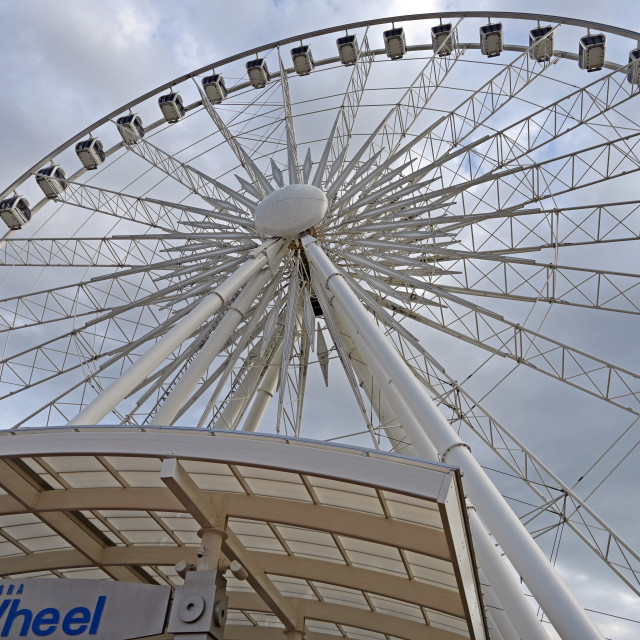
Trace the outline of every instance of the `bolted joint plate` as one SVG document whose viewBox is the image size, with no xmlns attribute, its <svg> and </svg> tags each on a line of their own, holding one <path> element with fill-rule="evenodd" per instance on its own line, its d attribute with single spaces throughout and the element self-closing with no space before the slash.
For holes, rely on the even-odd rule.
<svg viewBox="0 0 640 640">
<path fill-rule="evenodd" d="M 181 635 L 185 634 L 192 638 L 192 633 L 202 637 L 208 636 L 217 640 L 223 640 L 224 628 L 226 623 L 228 598 L 226 592 L 226 580 L 220 572 L 207 570 L 188 572 L 183 585 L 176 588 L 167 628 L 167 632 Z"/>
</svg>

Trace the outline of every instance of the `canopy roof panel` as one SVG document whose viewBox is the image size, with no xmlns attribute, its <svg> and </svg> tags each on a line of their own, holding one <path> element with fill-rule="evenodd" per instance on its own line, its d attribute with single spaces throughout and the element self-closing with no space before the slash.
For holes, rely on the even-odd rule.
<svg viewBox="0 0 640 640">
<path fill-rule="evenodd" d="M 0 577 L 49 576 L 122 580 L 177 585 L 183 583 L 173 565 L 182 560 L 195 562 L 201 527 L 225 527 L 228 535 L 222 550 L 229 560 L 238 560 L 250 574 L 246 581 L 228 577 L 229 615 L 225 638 L 252 638 L 259 630 L 291 628 L 296 614 L 304 617 L 307 633 L 314 637 L 334 635 L 350 638 L 486 638 L 486 627 L 458 470 L 451 467 L 368 450 L 291 438 L 177 428 L 87 427 L 0 432 Z"/>
</svg>

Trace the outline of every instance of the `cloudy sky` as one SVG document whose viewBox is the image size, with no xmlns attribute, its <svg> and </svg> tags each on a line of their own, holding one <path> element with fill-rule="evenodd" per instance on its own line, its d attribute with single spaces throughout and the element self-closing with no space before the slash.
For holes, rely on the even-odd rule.
<svg viewBox="0 0 640 640">
<path fill-rule="evenodd" d="M 472 3 L 398 0 L 370 0 L 366 2 L 338 2 L 334 0 L 238 0 L 231 2 L 184 0 L 175 3 L 164 0 L 101 1 L 65 0 L 59 3 L 41 0 L 5 0 L 0 3 L 0 22 L 3 26 L 1 77 L 3 90 L 0 112 L 2 186 L 9 183 L 47 152 L 110 111 L 170 79 L 237 52 L 295 34 L 363 19 L 431 11 L 500 9 L 510 11 L 529 11 L 533 2 L 476 0 Z M 539 13 L 570 16 L 640 30 L 640 14 L 635 3 L 624 1 L 600 2 L 565 0 L 537 0 L 534 5 Z M 640 620 L 638 600 L 621 591 L 606 580 L 597 584 L 591 578 L 592 561 L 579 566 L 571 565 L 571 559 L 581 557 L 567 549 L 566 571 L 572 573 L 586 606 Z M 614 496 L 624 534 L 637 534 L 638 504 L 624 493 L 627 481 L 637 475 L 635 463 L 617 481 L 602 501 Z M 540 398 L 553 398 L 554 386 L 543 380 L 525 405 L 506 402 L 501 416 L 508 425 L 524 411 L 534 419 L 540 410 Z M 610 638 L 630 640 L 640 634 L 640 625 L 598 617 Z M 559 446 L 544 453 L 558 467 L 566 466 L 569 477 L 583 468 L 567 457 L 564 447 L 579 446 L 570 435 Z M 585 421 L 595 432 L 597 425 L 588 400 L 583 402 L 579 418 L 568 411 L 556 419 Z M 611 345 L 619 354 L 619 362 L 637 370 L 637 353 L 621 343 Z M 547 434 L 544 426 L 529 437 L 528 443 L 543 449 Z M 567 324 L 559 320 L 556 329 L 567 332 Z M 508 385 L 520 383 L 512 377 L 505 386 L 508 394 Z M 456 348 L 443 342 L 439 349 Z"/>
</svg>

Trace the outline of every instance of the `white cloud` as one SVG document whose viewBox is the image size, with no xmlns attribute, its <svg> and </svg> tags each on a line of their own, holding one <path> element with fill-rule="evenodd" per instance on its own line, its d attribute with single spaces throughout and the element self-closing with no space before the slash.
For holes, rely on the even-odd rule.
<svg viewBox="0 0 640 640">
<path fill-rule="evenodd" d="M 367 18 L 442 10 L 461 10 L 470 4 L 456 1 L 431 2 L 402 0 L 345 3 L 307 0 L 239 0 L 232 2 L 107 1 L 103 2 L 23 0 L 0 5 L 0 21 L 4 26 L 1 72 L 3 99 L 0 105 L 0 130 L 2 134 L 1 174 L 5 185 L 52 148 L 109 111 L 172 78 L 223 57 L 291 35 Z M 557 383 L 520 371 L 490 397 L 500 416 L 537 452 L 575 481 L 585 467 L 585 459 L 592 460 L 615 437 L 620 411 L 597 410 L 596 402 L 560 388 Z M 544 330 L 574 341 L 586 350 L 612 354 L 632 369 L 637 360 L 637 340 L 619 341 L 614 323 L 607 324 L 608 336 L 602 330 L 602 316 L 555 309 L 543 326 Z M 637 487 L 637 454 L 624 464 L 594 500 L 629 535 L 637 539 L 637 513 L 625 491 L 628 484 Z M 637 599 L 623 593 L 608 576 L 594 581 L 590 563 L 588 572 L 562 567 L 590 605 L 637 618 Z M 637 6 L 632 2 L 598 3 L 540 0 L 534 4 L 537 11 L 553 14 L 578 14 L 582 18 L 626 26 L 637 14 Z M 450 371 L 463 377 L 488 355 L 468 356 L 467 349 L 440 339 L 433 344 L 433 351 L 444 360 L 451 357 Z M 476 0 L 473 10 L 530 11 L 532 2 Z M 605 619 L 607 634 L 616 640 L 630 640 L 638 625 Z M 495 380 L 507 371 L 502 359 L 495 358 L 480 373 L 490 372 Z M 320 416 L 327 401 L 324 389 L 308 403 L 313 412 Z M 633 335 L 636 317 L 624 318 L 615 325 L 623 336 Z M 343 393 L 331 409 L 336 415 L 346 401 Z M 593 197 L 609 198 L 606 183 Z M 476 385 L 480 395 L 490 388 L 491 382 Z M 327 426 L 321 420 L 315 433 L 320 435 Z M 567 557 L 578 562 L 578 555 L 568 551 Z M 619 264 L 619 254 L 609 258 Z M 627 186 L 636 199 L 636 188 Z M 355 423 L 357 410 L 349 414 Z M 393 77 L 393 65 L 386 70 Z M 637 271 L 637 262 L 628 269 Z M 475 377 L 469 383 L 474 391 Z"/>
</svg>

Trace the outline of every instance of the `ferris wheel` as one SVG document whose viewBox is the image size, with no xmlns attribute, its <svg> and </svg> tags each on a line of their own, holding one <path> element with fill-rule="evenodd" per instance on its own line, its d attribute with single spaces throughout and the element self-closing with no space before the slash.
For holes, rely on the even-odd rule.
<svg viewBox="0 0 640 640">
<path fill-rule="evenodd" d="M 382 18 L 304 34 L 237 54 L 171 81 L 100 119 L 46 156 L 2 192 L 0 216 L 8 228 L 0 244 L 0 395 L 4 428 L 95 425 L 168 426 L 271 432 L 289 437 L 335 440 L 461 466 L 470 500 L 522 577 L 542 552 L 537 545 L 520 547 L 521 524 L 511 521 L 488 476 L 554 563 L 563 533 L 635 598 L 640 597 L 640 554 L 599 509 L 619 515 L 607 498 L 632 465 L 640 403 L 640 374 L 633 370 L 640 300 L 640 268 L 633 241 L 640 239 L 639 154 L 640 33 L 579 20 L 528 14 L 467 12 Z M 525 582 L 560 633 L 563 587 L 551 587 L 544 603 L 545 577 Z"/>
</svg>

